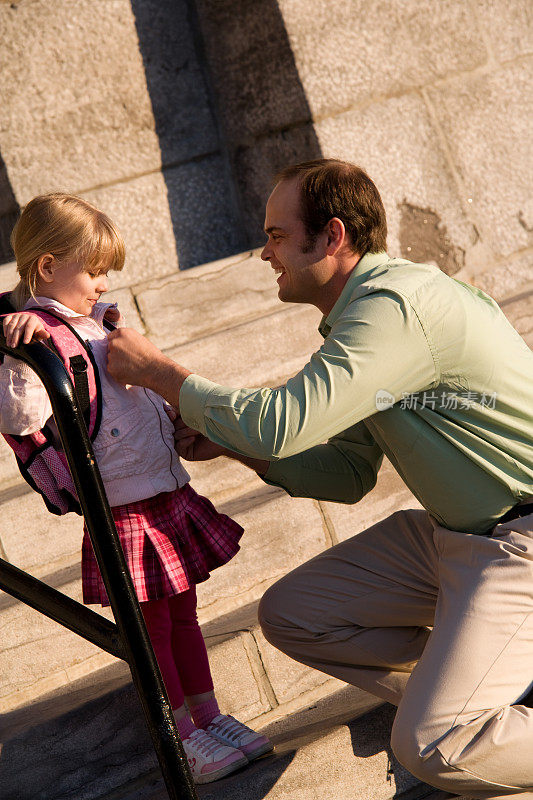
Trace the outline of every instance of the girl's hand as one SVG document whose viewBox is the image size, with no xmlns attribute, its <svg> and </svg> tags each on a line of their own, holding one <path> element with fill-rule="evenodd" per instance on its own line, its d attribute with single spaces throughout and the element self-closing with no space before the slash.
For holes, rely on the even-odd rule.
<svg viewBox="0 0 533 800">
<path fill-rule="evenodd" d="M 6 344 L 10 347 L 16 347 L 21 342 L 27 344 L 33 339 L 38 339 L 43 340 L 47 339 L 51 336 L 46 330 L 42 321 L 38 316 L 28 312 L 16 312 L 5 316 L 3 320 L 3 330 L 6 340 Z"/>
</svg>

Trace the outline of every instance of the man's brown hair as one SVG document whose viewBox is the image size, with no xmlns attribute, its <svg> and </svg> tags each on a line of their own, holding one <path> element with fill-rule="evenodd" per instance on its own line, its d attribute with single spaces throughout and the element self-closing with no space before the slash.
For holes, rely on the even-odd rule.
<svg viewBox="0 0 533 800">
<path fill-rule="evenodd" d="M 387 226 L 385 212 L 378 189 L 368 175 L 359 166 L 336 159 L 318 159 L 286 167 L 275 176 L 275 183 L 296 178 L 300 186 L 301 217 L 309 237 L 306 247 L 306 251 L 312 250 L 318 236 L 333 217 L 341 219 L 345 226 L 353 252 L 361 256 L 368 252 L 379 252 L 386 249 Z"/>
</svg>

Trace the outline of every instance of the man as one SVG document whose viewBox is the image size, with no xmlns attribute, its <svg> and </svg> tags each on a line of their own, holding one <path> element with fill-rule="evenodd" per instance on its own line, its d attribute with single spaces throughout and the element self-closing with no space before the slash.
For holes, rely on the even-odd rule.
<svg viewBox="0 0 533 800">
<path fill-rule="evenodd" d="M 386 219 L 378 191 L 367 175 L 356 166 L 333 160 L 321 160 L 287 168 L 280 175 L 267 204 L 265 230 L 269 238 L 262 254 L 278 275 L 279 300 L 314 304 L 324 315 L 320 328 L 325 342 L 300 373 L 278 389 L 225 389 L 177 365 L 132 331 L 117 331 L 110 336 L 109 368 L 118 380 L 155 388 L 181 411 L 178 448 L 185 457 L 200 459 L 224 454 L 234 456 L 292 495 L 355 503 L 373 488 L 384 453 L 426 510 L 400 512 L 302 565 L 267 591 L 260 605 L 260 620 L 268 640 L 294 658 L 399 705 L 391 740 L 397 757 L 415 775 L 439 788 L 476 798 L 533 797 L 533 710 L 524 701 L 533 683 L 533 355 L 490 297 L 445 275 L 435 267 L 389 258 L 385 252 Z"/>
</svg>

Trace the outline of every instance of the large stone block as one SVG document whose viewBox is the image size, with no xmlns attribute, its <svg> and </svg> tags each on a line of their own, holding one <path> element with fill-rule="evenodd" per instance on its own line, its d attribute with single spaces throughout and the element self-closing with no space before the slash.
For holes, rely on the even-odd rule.
<svg viewBox="0 0 533 800">
<path fill-rule="evenodd" d="M 123 800 L 168 800 L 138 700 L 122 664 L 120 672 L 114 667 L 79 681 L 67 689 L 50 692 L 31 707 L 18 709 L 3 716 L 1 765 L 2 800 L 38 800 L 56 800 L 60 797 L 88 800 L 105 797 L 119 797 Z M 389 739 L 394 710 L 388 706 L 364 713 L 376 704 L 352 687 L 314 702 L 312 707 L 274 722 L 264 729 L 276 746 L 276 752 L 268 758 L 259 760 L 225 780 L 196 788 L 202 800 L 332 800 L 332 787 L 336 798 L 351 800 L 387 799 L 415 785 L 416 781 L 402 770 L 390 752 Z M 241 652 L 228 649 L 226 661 L 237 655 L 237 668 L 248 669 Z M 222 665 L 229 679 L 237 679 L 231 664 Z M 416 796 L 422 795 L 426 787 L 417 785 Z M 350 732 L 338 740 L 334 734 Z"/>
<path fill-rule="evenodd" d="M 0 267 L 0 292 L 4 292 L 12 290 L 18 282 L 18 275 L 16 269 L 16 262 L 8 262 Z"/>
<path fill-rule="evenodd" d="M 242 200 L 242 204 L 246 211 L 245 224 L 252 245 L 258 247 L 264 245 L 265 237 L 263 229 L 266 203 L 273 186 L 273 178 L 278 171 L 290 164 L 320 158 L 322 153 L 313 124 L 304 124 L 297 127 L 287 129 L 238 145 L 233 154 L 233 162 L 235 178 Z"/>
<path fill-rule="evenodd" d="M 480 26 L 489 45 L 498 60 L 503 61 L 512 60 L 523 55 L 530 54 L 533 50 L 533 17 L 529 0 L 513 0 L 512 4 L 505 0 L 476 0 L 475 6 Z"/>
<path fill-rule="evenodd" d="M 227 186 L 223 179 L 223 166 L 220 157 L 209 157 L 204 159 L 87 192 L 83 196 L 111 217 L 123 235 L 126 246 L 126 265 L 120 273 L 109 273 L 111 288 L 126 287 L 172 274 L 178 270 L 212 260 L 221 255 L 238 252 L 243 249 Z"/>
<path fill-rule="evenodd" d="M 256 673 L 260 668 L 258 655 L 254 653 L 254 644 L 251 635 L 247 632 L 241 633 L 226 641 L 209 647 L 209 661 L 218 702 L 221 707 L 222 713 L 231 714 L 243 721 L 252 719 L 269 710 L 271 706 L 263 688 L 256 680 Z"/>
<path fill-rule="evenodd" d="M 280 705 L 291 701 L 308 691 L 314 689 L 328 681 L 332 680 L 329 675 L 303 665 L 290 658 L 269 644 L 260 630 L 256 629 L 253 633 L 258 645 L 264 667 L 277 700 Z M 331 691 L 342 688 L 346 685 L 341 681 L 333 680 Z"/>
<path fill-rule="evenodd" d="M 15 486 L 20 486 L 24 483 L 17 465 L 14 453 L 0 435 L 0 492 Z"/>
<path fill-rule="evenodd" d="M 83 194 L 86 199 L 111 217 L 124 238 L 126 249 L 126 263 L 122 271 L 109 273 L 109 283 L 112 290 L 129 286 L 142 281 L 161 277 L 179 269 L 176 245 L 164 176 L 160 171 L 138 178 L 93 190 Z"/>
<path fill-rule="evenodd" d="M 278 3 L 262 1 L 259 14 L 256 4 L 246 0 L 236 3 L 203 0 L 199 5 L 207 52 L 221 102 L 221 110 L 231 142 L 240 142 L 247 136 L 290 127 L 317 117 L 334 113 L 377 96 L 401 92 L 460 70 L 472 69 L 487 59 L 474 14 L 466 5 L 448 0 L 437 7 L 399 0 L 384 4 L 376 0 L 335 0 L 326 4 L 304 0 L 282 0 Z"/>
<path fill-rule="evenodd" d="M 157 762 L 153 747 L 141 710 L 140 704 L 131 685 L 113 692 L 113 687 L 106 687 L 103 693 L 90 679 L 66 690 L 51 693 L 43 700 L 4 716 L 1 736 L 2 754 L 0 769 L 2 800 L 56 800 L 60 799 L 94 800 L 118 791 L 121 795 L 123 786 L 156 768 Z"/>
<path fill-rule="evenodd" d="M 74 4 L 64 0 L 34 0 L 22 3 L 0 4 L 0 28 L 2 32 L 0 68 L 3 78 L 0 90 L 0 148 L 16 199 L 23 205 L 34 195 L 54 188 L 77 192 L 161 168 L 163 142 L 164 164 L 186 159 L 214 150 L 216 137 L 206 97 L 206 91 L 187 20 L 187 3 L 165 3 L 163 7 L 137 9 L 138 36 L 131 4 L 125 0 L 83 0 Z M 153 56 L 155 34 L 161 51 L 155 64 Z M 161 91 L 168 90 L 165 114 L 162 110 Z M 142 59 L 148 62 L 149 87 Z M 157 110 L 157 130 L 153 107 Z"/>
<path fill-rule="evenodd" d="M 468 251 L 475 241 L 475 233 L 463 210 L 462 202 L 448 163 L 440 146 L 437 133 L 422 98 L 417 93 L 391 99 L 320 121 L 316 126 L 317 135 L 325 156 L 337 157 L 357 163 L 369 173 L 380 191 L 387 213 L 389 231 L 388 248 L 391 255 L 401 255 L 414 261 L 435 263 L 450 275 L 463 267 L 468 258 Z"/>
<path fill-rule="evenodd" d="M 133 12 L 140 51 L 158 139 L 163 167 L 187 160 L 194 156 L 218 149 L 218 136 L 212 112 L 202 59 L 197 50 L 195 25 L 191 20 L 191 9 L 187 0 L 132 0 L 131 4 Z"/>
<path fill-rule="evenodd" d="M 15 693 L 23 694 L 42 684 L 43 692 L 50 688 L 49 682 L 53 680 L 57 681 L 56 685 L 70 682 L 67 673 L 68 668 L 77 665 L 101 653 L 99 648 L 77 635 L 18 601 L 13 603 L 2 594 L 0 610 L 0 616 L 2 631 L 2 655 L 0 661 L 0 698 L 4 698 L 3 703 L 12 708 L 14 704 L 13 697 Z M 80 587 L 79 580 L 62 586 L 61 590 L 80 601 Z"/>
<path fill-rule="evenodd" d="M 183 345 L 168 352 L 169 356 L 196 373 L 227 386 L 255 386 L 278 385 L 303 367 L 313 352 L 318 349 L 323 340 L 316 330 L 321 317 L 318 311 L 310 307 L 299 306 L 290 308 L 282 307 L 280 311 L 231 329 Z"/>
<path fill-rule="evenodd" d="M 217 505 L 239 495 L 251 496 L 255 494 L 259 495 L 265 490 L 265 485 L 255 472 L 236 461 L 226 458 L 220 458 L 211 461 L 201 462 L 182 462 L 191 476 L 191 484 L 198 493 L 208 496 Z"/>
<path fill-rule="evenodd" d="M 5 164 L 0 153 L 0 265 L 9 261 L 13 258 L 13 253 L 10 242 L 10 235 L 13 227 L 18 216 L 19 209 L 19 205 L 14 195 Z"/>
<path fill-rule="evenodd" d="M 280 308 L 274 274 L 270 265 L 248 254 L 244 254 L 238 260 L 223 267 L 210 269 L 206 267 L 181 273 L 136 289 L 136 299 L 151 340 L 161 349 L 213 333 L 218 330 L 242 324 L 249 320 Z"/>
<path fill-rule="evenodd" d="M 531 168 L 530 133 L 532 109 L 530 95 L 530 63 L 517 61 L 490 73 L 477 74 L 448 83 L 429 93 L 463 184 L 476 226 L 483 240 L 488 243 L 494 252 L 504 256 L 532 244 L 533 210 L 531 187 L 533 172 Z"/>
<path fill-rule="evenodd" d="M 242 233 L 235 203 L 227 181 L 224 159 L 218 155 L 211 155 L 200 160 L 165 170 L 164 174 L 173 229 L 175 237 L 179 263 L 181 268 L 186 268 L 238 253 L 245 249 L 247 244 Z"/>
<path fill-rule="evenodd" d="M 420 3 L 416 0 L 394 0 L 384 3 L 379 0 L 336 0 L 325 3 L 306 0 L 280 0 L 279 5 L 291 44 L 299 76 L 314 119 L 329 116 L 377 97 L 402 93 L 415 87 L 428 84 L 449 74 L 475 68 L 486 61 L 487 53 L 480 35 L 475 15 L 467 4 L 449 0 L 435 4 Z"/>
<path fill-rule="evenodd" d="M 262 495 L 245 496 L 219 506 L 219 510 L 232 516 L 244 529 L 240 550 L 232 560 L 212 573 L 210 579 L 198 587 L 199 604 L 202 622 L 258 599 L 266 587 L 284 574 L 323 550 L 327 544 L 322 515 L 313 500 L 290 498 L 283 492 L 266 488 Z"/>
<path fill-rule="evenodd" d="M 292 737 L 276 736 L 276 726 L 269 727 L 268 731 L 276 743 L 276 753 L 274 757 L 258 761 L 246 770 L 224 781 L 215 788 L 213 784 L 200 788 L 201 800 L 246 800 L 264 798 L 270 800 L 364 800 L 389 800 L 402 795 L 416 797 L 428 796 L 430 788 L 423 785 L 398 764 L 390 749 L 390 731 L 394 713 L 392 707 L 378 709 L 352 720 L 348 720 L 348 713 L 341 714 L 337 725 L 321 718 L 307 726 L 302 722 L 299 730 L 294 730 Z M 153 800 L 165 800 L 162 792 L 153 794 Z M 142 800 L 152 800 L 152 795 L 142 795 Z M 124 800 L 134 800 L 133 795 L 129 795 Z"/>
<path fill-rule="evenodd" d="M 473 273 L 469 282 L 483 290 L 499 302 L 514 295 L 520 294 L 533 288 L 533 253 L 524 253 L 496 266 L 487 265 L 486 270 Z"/>
<path fill-rule="evenodd" d="M 533 289 L 530 290 L 504 301 L 500 304 L 503 311 L 513 326 L 527 343 L 533 350 Z"/>
</svg>

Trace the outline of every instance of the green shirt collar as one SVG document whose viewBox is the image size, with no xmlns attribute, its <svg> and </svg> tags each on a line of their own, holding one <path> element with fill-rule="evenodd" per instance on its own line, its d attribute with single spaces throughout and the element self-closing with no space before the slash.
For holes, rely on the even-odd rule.
<svg viewBox="0 0 533 800">
<path fill-rule="evenodd" d="M 319 325 L 318 330 L 323 337 L 326 337 L 334 324 L 344 311 L 350 299 L 355 288 L 366 280 L 370 271 L 389 260 L 389 255 L 384 251 L 376 253 L 366 253 L 358 262 L 351 273 L 339 297 L 334 306 L 328 315 L 323 317 Z"/>
</svg>

